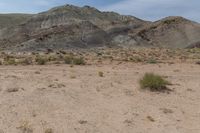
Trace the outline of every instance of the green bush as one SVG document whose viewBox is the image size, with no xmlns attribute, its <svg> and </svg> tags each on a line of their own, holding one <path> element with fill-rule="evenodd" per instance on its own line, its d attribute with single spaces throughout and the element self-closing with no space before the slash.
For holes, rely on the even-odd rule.
<svg viewBox="0 0 200 133">
<path fill-rule="evenodd" d="M 169 82 L 164 79 L 162 79 L 164 78 L 160 76 L 152 73 L 146 73 L 142 79 L 140 81 L 140 85 L 142 89 L 150 89 L 152 91 L 163 91 L 170 90 L 165 86 L 169 85 Z"/>
</svg>

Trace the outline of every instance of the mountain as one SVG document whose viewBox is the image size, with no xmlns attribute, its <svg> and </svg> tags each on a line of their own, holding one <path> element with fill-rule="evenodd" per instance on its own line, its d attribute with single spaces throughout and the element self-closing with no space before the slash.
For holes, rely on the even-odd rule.
<svg viewBox="0 0 200 133">
<path fill-rule="evenodd" d="M 4 28 L 10 27 L 12 26 L 16 26 L 29 19 L 32 15 L 30 14 L 0 14 L 0 30 Z"/>
<path fill-rule="evenodd" d="M 126 16 L 113 12 L 102 12 L 92 7 L 87 6 L 81 7 L 70 5 L 63 5 L 65 6 L 56 7 L 44 12 L 37 14 L 8 14 L 0 15 L 0 47 L 2 50 L 21 51 L 43 51 L 47 49 L 59 50 L 60 49 L 76 49 L 85 48 L 108 47 L 157 47 L 180 48 L 184 48 L 197 45 L 193 45 L 200 41 L 199 34 L 200 36 L 200 24 L 188 20 L 180 17 L 169 17 L 156 22 L 145 21 L 132 16 Z"/>
</svg>

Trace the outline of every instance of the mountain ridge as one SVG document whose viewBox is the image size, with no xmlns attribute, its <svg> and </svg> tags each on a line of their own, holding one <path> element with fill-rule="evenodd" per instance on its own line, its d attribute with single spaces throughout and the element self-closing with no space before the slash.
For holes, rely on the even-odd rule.
<svg viewBox="0 0 200 133">
<path fill-rule="evenodd" d="M 56 7 L 47 11 L 36 14 L 17 14 L 12 17 L 12 15 L 8 15 L 0 16 L 0 47 L 2 50 L 21 51 L 34 51 L 50 49 L 74 49 L 87 48 L 110 47 L 155 47 L 178 48 L 189 48 L 190 46 L 200 46 L 198 45 L 193 45 L 200 42 L 200 24 L 186 19 L 182 17 L 175 16 L 167 17 L 158 21 L 153 22 L 147 21 L 131 16 L 123 15 L 113 12 L 102 12 L 93 7 L 87 6 L 81 7 L 70 5 L 66 5 L 62 6 Z M 10 23 L 3 23 L 11 19 Z M 11 23 L 15 20 L 15 24 Z M 7 20 L 4 18 L 7 17 Z"/>
</svg>

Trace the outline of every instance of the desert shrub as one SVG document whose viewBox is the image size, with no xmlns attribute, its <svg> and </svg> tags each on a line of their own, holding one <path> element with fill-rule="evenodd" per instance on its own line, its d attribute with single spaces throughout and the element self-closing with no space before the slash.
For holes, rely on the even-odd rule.
<svg viewBox="0 0 200 133">
<path fill-rule="evenodd" d="M 79 58 L 74 58 L 73 63 L 73 64 L 78 65 L 85 65 L 85 60 L 81 57 Z"/>
<path fill-rule="evenodd" d="M 162 79 L 164 78 L 160 76 L 152 73 L 146 73 L 142 79 L 140 81 L 140 85 L 142 89 L 150 89 L 152 91 L 163 91 L 170 90 L 165 86 L 169 85 L 169 82 L 164 79 Z"/>
<path fill-rule="evenodd" d="M 170 24 L 175 23 L 178 21 L 176 20 L 166 20 L 162 23 L 166 24 Z"/>
<path fill-rule="evenodd" d="M 130 57 L 129 60 L 136 63 L 144 61 L 139 57 L 135 56 L 134 57 Z"/>
<path fill-rule="evenodd" d="M 73 64 L 73 56 L 65 56 L 64 59 L 65 64 Z"/>
<path fill-rule="evenodd" d="M 53 129 L 49 128 L 45 130 L 45 133 L 53 133 Z"/>
<path fill-rule="evenodd" d="M 147 60 L 147 63 L 152 64 L 157 64 L 159 62 L 155 59 L 151 58 Z"/>
<path fill-rule="evenodd" d="M 199 65 L 200 65 L 200 61 L 197 61 L 196 64 Z"/>
<path fill-rule="evenodd" d="M 57 61 L 59 59 L 55 56 L 52 55 L 48 57 L 48 61 Z"/>
<path fill-rule="evenodd" d="M 67 54 L 67 52 L 62 50 L 58 51 L 62 54 L 65 54 L 63 55 Z"/>
<path fill-rule="evenodd" d="M 77 77 L 73 75 L 69 77 L 72 79 L 75 79 Z"/>
<path fill-rule="evenodd" d="M 17 63 L 14 58 L 9 58 L 5 60 L 4 59 L 5 65 L 17 65 Z"/>
<path fill-rule="evenodd" d="M 84 58 L 80 57 L 79 59 L 79 57 L 77 58 L 73 56 L 66 56 L 64 59 L 65 64 L 69 64 L 80 65 L 85 65 L 85 61 Z"/>
<path fill-rule="evenodd" d="M 47 59 L 45 57 L 37 56 L 35 60 L 36 61 L 38 65 L 45 65 L 47 63 Z"/>
<path fill-rule="evenodd" d="M 102 56 L 102 53 L 98 52 L 97 53 L 96 52 L 97 56 Z"/>
<path fill-rule="evenodd" d="M 23 122 L 21 126 L 18 127 L 18 129 L 20 129 L 22 133 L 33 133 L 33 129 L 32 128 L 29 124 L 29 123 L 25 121 L 26 122 Z"/>
<path fill-rule="evenodd" d="M 27 65 L 31 65 L 32 63 L 32 59 L 26 58 L 25 59 L 21 59 L 18 63 L 18 64 Z"/>
<path fill-rule="evenodd" d="M 105 74 L 101 71 L 98 72 L 99 77 L 103 77 L 104 75 Z"/>
</svg>

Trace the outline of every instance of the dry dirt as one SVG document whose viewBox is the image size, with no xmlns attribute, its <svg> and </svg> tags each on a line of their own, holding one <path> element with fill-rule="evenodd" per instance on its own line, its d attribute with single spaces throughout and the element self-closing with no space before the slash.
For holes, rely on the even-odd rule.
<svg viewBox="0 0 200 133">
<path fill-rule="evenodd" d="M 0 66 L 0 72 L 0 133 L 200 133 L 200 66 L 193 64 L 140 64 L 128 63 L 116 64 L 114 63 L 110 65 L 91 65 L 70 67 L 69 65 L 56 65 L 34 66 Z M 169 94 L 163 93 L 158 93 L 140 90 L 138 82 L 145 72 L 154 72 L 165 76 L 173 85 L 168 87 L 175 90 Z M 103 72 L 103 77 L 99 77 L 99 72 Z"/>
</svg>

